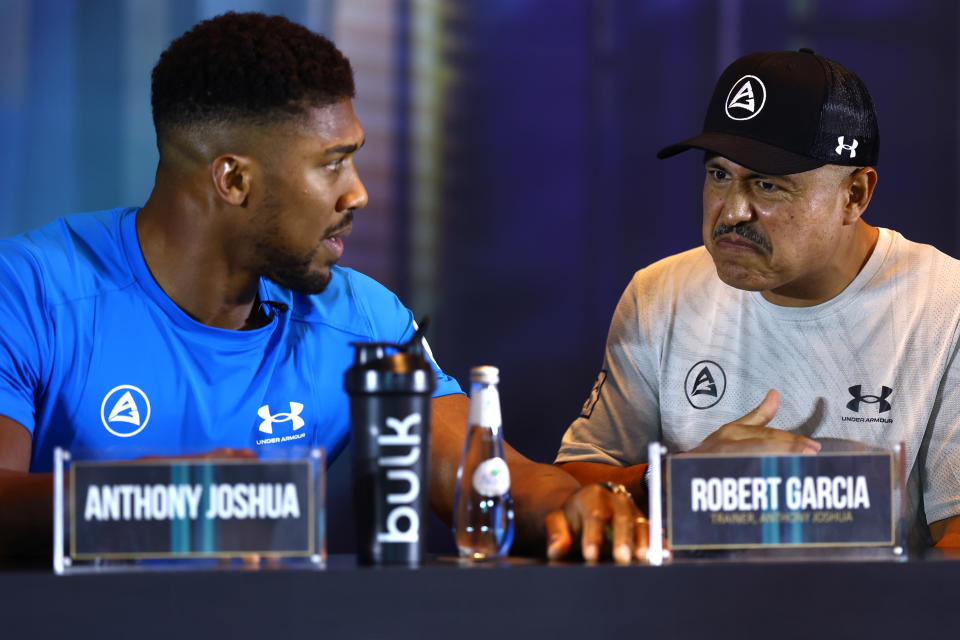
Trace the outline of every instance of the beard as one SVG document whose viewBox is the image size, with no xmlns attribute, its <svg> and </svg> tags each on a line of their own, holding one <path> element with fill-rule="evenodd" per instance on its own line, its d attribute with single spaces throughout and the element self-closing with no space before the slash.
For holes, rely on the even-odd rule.
<svg viewBox="0 0 960 640">
<path fill-rule="evenodd" d="M 261 275 L 282 287 L 304 294 L 319 294 L 327 288 L 332 277 L 331 268 L 338 260 L 330 259 L 319 269 L 314 266 L 315 257 L 322 248 L 322 244 L 302 254 L 295 254 L 284 248 L 276 216 L 272 227 L 256 241 L 258 254 L 262 257 L 263 265 L 260 271 Z M 348 211 L 339 221 L 326 229 L 323 234 L 324 238 L 331 236 L 349 225 L 353 218 L 353 211 Z"/>
<path fill-rule="evenodd" d="M 312 269 L 313 259 L 319 248 L 313 250 L 301 256 L 297 256 L 278 250 L 274 247 L 263 247 L 266 265 L 262 272 L 263 276 L 280 286 L 303 294 L 317 294 L 323 292 L 329 284 L 331 277 L 330 269 L 336 261 L 332 260 L 328 262 L 323 270 Z"/>
</svg>

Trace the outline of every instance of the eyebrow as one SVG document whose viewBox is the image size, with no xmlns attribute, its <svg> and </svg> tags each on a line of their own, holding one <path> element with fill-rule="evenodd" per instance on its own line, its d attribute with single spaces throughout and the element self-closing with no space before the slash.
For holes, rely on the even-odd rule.
<svg viewBox="0 0 960 640">
<path fill-rule="evenodd" d="M 747 180 L 768 180 L 773 179 L 782 181 L 792 186 L 796 186 L 796 181 L 790 177 L 790 174 L 778 175 L 774 175 L 752 172 L 743 177 Z M 706 168 L 716 168 L 725 171 L 729 173 L 730 170 L 712 158 L 706 162 Z"/>
<path fill-rule="evenodd" d="M 354 153 L 365 145 L 365 138 L 357 144 L 339 145 L 325 150 L 324 154 L 347 154 Z"/>
</svg>

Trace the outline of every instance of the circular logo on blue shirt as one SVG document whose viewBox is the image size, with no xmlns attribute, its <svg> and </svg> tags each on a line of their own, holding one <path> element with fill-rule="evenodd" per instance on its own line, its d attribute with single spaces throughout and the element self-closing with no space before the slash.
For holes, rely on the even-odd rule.
<svg viewBox="0 0 960 640">
<path fill-rule="evenodd" d="M 132 385 L 119 385 L 108 392 L 103 400 L 100 411 L 102 423 L 109 432 L 118 437 L 130 437 L 138 434 L 144 429 L 150 418 L 150 403 L 145 393 L 137 387 Z"/>
</svg>

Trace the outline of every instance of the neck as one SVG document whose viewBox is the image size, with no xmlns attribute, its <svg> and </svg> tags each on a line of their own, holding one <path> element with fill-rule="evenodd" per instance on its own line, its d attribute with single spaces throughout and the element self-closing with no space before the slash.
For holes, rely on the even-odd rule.
<svg viewBox="0 0 960 640">
<path fill-rule="evenodd" d="M 154 279 L 167 296 L 188 315 L 200 323 L 214 327 L 239 330 L 253 328 L 262 324 L 263 316 L 258 303 L 259 275 L 238 267 L 238 262 L 231 254 L 231 243 L 229 233 L 216 209 L 217 203 L 189 189 L 161 189 L 158 174 L 158 185 L 136 218 L 137 237 L 146 263 Z"/>
</svg>

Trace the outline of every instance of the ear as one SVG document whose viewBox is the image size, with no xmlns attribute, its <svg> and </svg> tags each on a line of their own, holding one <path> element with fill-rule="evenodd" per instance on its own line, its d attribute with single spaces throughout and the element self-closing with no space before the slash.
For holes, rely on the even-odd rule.
<svg viewBox="0 0 960 640">
<path fill-rule="evenodd" d="M 215 159 L 211 166 L 211 177 L 215 191 L 222 200 L 234 206 L 244 206 L 250 193 L 252 180 L 254 172 L 253 160 L 249 157 L 233 154 L 223 154 Z"/>
<path fill-rule="evenodd" d="M 878 178 L 876 170 L 872 167 L 864 167 L 857 170 L 845 179 L 843 184 L 844 194 L 843 211 L 845 224 L 851 224 L 859 220 L 866 209 L 872 197 Z"/>
</svg>

